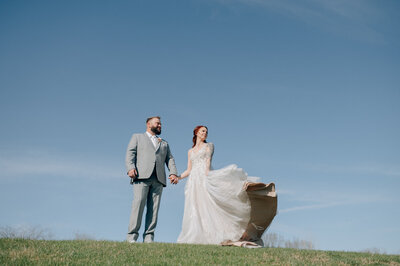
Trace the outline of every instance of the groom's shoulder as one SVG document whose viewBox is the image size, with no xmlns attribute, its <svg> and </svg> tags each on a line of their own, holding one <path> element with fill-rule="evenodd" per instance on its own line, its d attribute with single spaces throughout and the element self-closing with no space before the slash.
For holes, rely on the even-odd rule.
<svg viewBox="0 0 400 266">
<path fill-rule="evenodd" d="M 161 138 L 162 143 L 166 143 L 164 144 L 168 145 L 168 141 L 164 140 L 166 139 Z"/>
<path fill-rule="evenodd" d="M 147 134 L 145 133 L 133 133 L 133 135 L 139 136 L 143 136 Z"/>
<path fill-rule="evenodd" d="M 140 138 L 144 136 L 146 134 L 144 133 L 133 133 L 132 136 L 132 138 Z"/>
</svg>

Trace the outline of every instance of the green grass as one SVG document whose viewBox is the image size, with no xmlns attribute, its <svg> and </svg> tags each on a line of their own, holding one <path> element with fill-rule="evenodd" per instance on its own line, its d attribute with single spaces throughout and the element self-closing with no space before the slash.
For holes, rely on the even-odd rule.
<svg viewBox="0 0 400 266">
<path fill-rule="evenodd" d="M 0 239 L 0 265 L 98 265 L 130 265 L 134 264 L 143 265 L 211 265 L 217 264 L 224 265 L 256 265 L 260 264 L 269 265 L 365 265 L 400 265 L 400 255 L 371 254 L 367 253 L 328 251 L 302 250 L 279 248 L 270 248 L 250 249 L 234 247 L 227 247 L 208 245 L 193 245 L 162 243 L 142 244 L 131 244 L 124 242 L 120 242 L 85 240 L 63 241 L 37 240 L 8 239 Z"/>
</svg>

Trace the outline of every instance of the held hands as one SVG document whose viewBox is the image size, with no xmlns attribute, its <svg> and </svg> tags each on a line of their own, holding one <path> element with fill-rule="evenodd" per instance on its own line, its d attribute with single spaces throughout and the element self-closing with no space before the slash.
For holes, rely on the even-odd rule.
<svg viewBox="0 0 400 266">
<path fill-rule="evenodd" d="M 179 180 L 179 177 L 173 174 L 169 176 L 169 177 L 171 184 L 178 184 Z"/>
</svg>

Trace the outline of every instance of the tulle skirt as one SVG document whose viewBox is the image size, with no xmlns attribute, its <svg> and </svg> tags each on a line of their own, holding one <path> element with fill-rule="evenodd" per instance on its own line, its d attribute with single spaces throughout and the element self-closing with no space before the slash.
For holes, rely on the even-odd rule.
<svg viewBox="0 0 400 266">
<path fill-rule="evenodd" d="M 218 244 L 227 240 L 238 240 L 245 230 L 250 218 L 250 202 L 246 192 L 243 189 L 245 182 L 249 180 L 246 173 L 235 165 L 229 165 L 221 169 L 210 171 L 208 175 L 198 169 L 192 169 L 185 188 L 185 203 L 182 230 L 176 242 L 181 243 Z"/>
</svg>

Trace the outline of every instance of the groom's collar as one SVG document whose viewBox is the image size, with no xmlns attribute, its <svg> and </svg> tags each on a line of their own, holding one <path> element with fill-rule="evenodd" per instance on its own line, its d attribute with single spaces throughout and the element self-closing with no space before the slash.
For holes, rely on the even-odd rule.
<svg viewBox="0 0 400 266">
<path fill-rule="evenodd" d="M 150 139 L 154 136 L 148 132 L 147 130 L 146 132 L 145 132 Z M 153 135 L 157 138 L 159 137 L 157 135 Z"/>
</svg>

